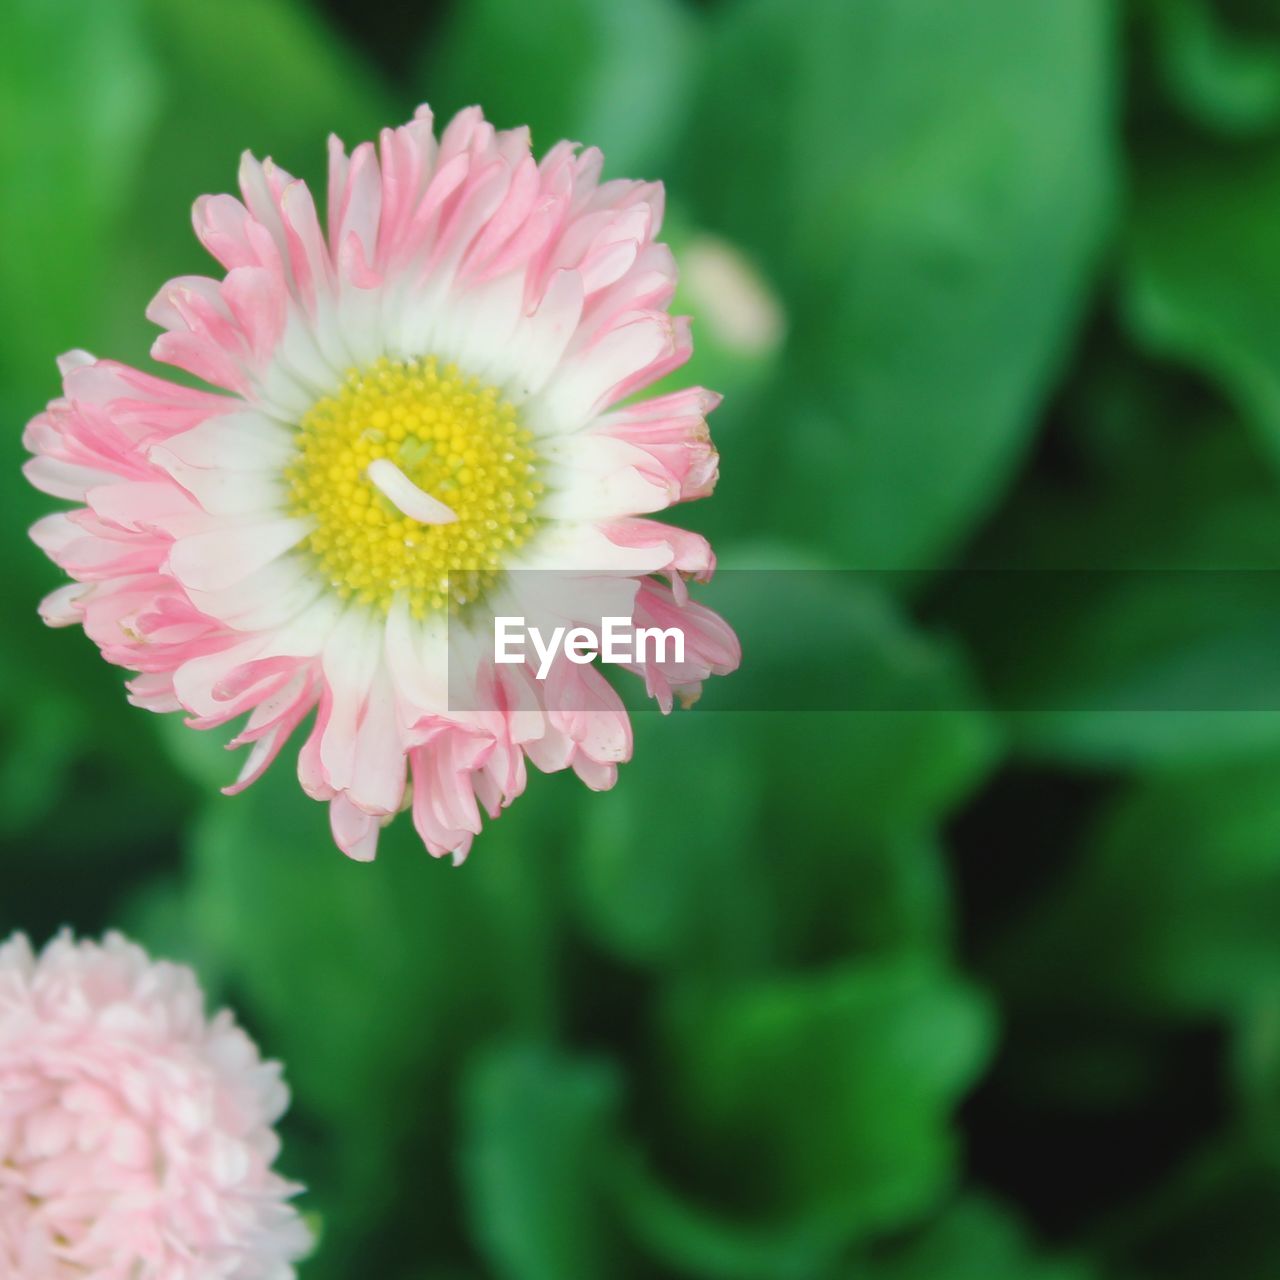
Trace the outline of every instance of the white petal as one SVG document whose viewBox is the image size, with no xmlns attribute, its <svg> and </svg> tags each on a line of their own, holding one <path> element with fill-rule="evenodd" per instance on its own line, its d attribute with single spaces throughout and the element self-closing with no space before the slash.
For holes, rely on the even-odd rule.
<svg viewBox="0 0 1280 1280">
<path fill-rule="evenodd" d="M 295 618 L 312 604 L 328 587 L 305 556 L 282 556 L 238 582 L 217 590 L 187 589 L 193 604 L 203 613 L 240 631 L 277 630 Z"/>
<path fill-rule="evenodd" d="M 582 278 L 576 271 L 561 271 L 554 276 L 533 316 L 527 318 L 516 331 L 510 356 L 513 368 L 519 370 L 507 390 L 517 405 L 540 393 L 555 371 L 576 331 L 584 304 Z"/>
<path fill-rule="evenodd" d="M 328 638 L 323 655 L 323 669 L 333 699 L 330 715 L 319 745 L 320 760 L 329 785 L 340 791 L 350 787 L 355 770 L 356 744 L 361 714 L 380 662 L 384 621 L 361 606 L 349 606 Z"/>
<path fill-rule="evenodd" d="M 261 636 L 254 636 L 222 650 L 190 659 L 175 670 L 173 678 L 174 690 L 184 707 L 198 716 L 211 716 L 224 714 L 227 706 L 213 697 L 213 688 L 239 666 L 263 656 L 266 640 Z"/>
<path fill-rule="evenodd" d="M 354 769 L 349 792 L 358 803 L 372 812 L 394 813 L 401 807 L 405 791 L 406 773 L 404 740 L 397 718 L 393 686 L 386 669 L 380 664 L 365 702 L 357 735 Z"/>
<path fill-rule="evenodd" d="M 415 485 L 393 461 L 380 457 L 369 464 L 366 474 L 371 482 L 402 514 L 423 524 L 438 525 L 456 522 L 458 516 L 449 507 Z"/>
<path fill-rule="evenodd" d="M 167 470 L 173 460 L 190 467 L 244 470 L 277 469 L 286 464 L 297 450 L 291 433 L 274 420 L 254 410 L 246 410 L 207 419 L 192 429 L 168 438 L 163 445 L 152 447 L 149 457 Z"/>
<path fill-rule="evenodd" d="M 278 472 L 231 470 L 219 468 L 208 469 L 188 467 L 174 460 L 164 469 L 191 494 L 205 511 L 218 516 L 241 516 L 264 515 L 279 511 L 285 504 L 286 494 L 283 482 Z"/>
<path fill-rule="evenodd" d="M 23 465 L 23 473 L 31 484 L 42 492 L 58 498 L 82 502 L 87 489 L 114 481 L 119 478 L 109 472 L 65 462 L 45 456 L 28 459 Z"/>
<path fill-rule="evenodd" d="M 278 558 L 307 536 L 313 526 L 311 521 L 285 517 L 249 524 L 227 524 L 219 528 L 179 539 L 172 547 L 169 557 L 169 569 L 186 587 L 196 590 L 216 591 L 234 585 Z"/>
<path fill-rule="evenodd" d="M 385 650 L 388 666 L 401 699 L 422 714 L 438 713 L 447 707 L 449 699 L 448 676 L 450 627 L 440 618 L 417 620 L 411 616 L 406 599 L 402 595 L 394 601 L 386 621 Z"/>
<path fill-rule="evenodd" d="M 640 469 L 650 462 L 648 455 L 625 441 L 606 436 L 582 434 L 548 439 L 543 446 L 543 455 L 549 464 L 544 478 L 549 490 L 539 507 L 539 514 L 555 519 L 573 521 L 602 521 L 663 510 L 679 497 L 678 487 L 653 480 Z"/>
<path fill-rule="evenodd" d="M 670 562 L 670 548 L 664 543 L 642 547 L 619 546 L 606 537 L 595 524 L 563 522 L 550 524 L 508 561 L 508 568 L 514 570 L 613 572 L 645 574 L 659 571 Z"/>
<path fill-rule="evenodd" d="M 673 345 L 673 332 L 668 319 L 646 316 L 619 326 L 561 364 L 544 391 L 530 402 L 526 411 L 526 424 L 538 434 L 551 434 L 577 430 L 588 422 L 602 398 L 626 379 L 648 366 Z"/>
</svg>

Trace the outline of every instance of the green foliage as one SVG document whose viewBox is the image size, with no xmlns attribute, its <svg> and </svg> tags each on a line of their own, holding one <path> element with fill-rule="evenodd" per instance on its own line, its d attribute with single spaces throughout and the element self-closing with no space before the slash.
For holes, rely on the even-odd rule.
<svg viewBox="0 0 1280 1280">
<path fill-rule="evenodd" d="M 1155 0 L 1147 6 L 1154 29 L 1158 59 L 1157 64 L 1172 101 L 1196 121 L 1227 134 L 1256 134 L 1280 124 L 1280 43 L 1264 32 L 1242 33 L 1233 30 L 1205 0 Z"/>
<path fill-rule="evenodd" d="M 0 9 L 0 400 L 9 442 L 0 515 L 9 592 L 0 630 L 0 930 L 126 927 L 159 953 L 188 960 L 286 1070 L 293 1092 L 282 1161 L 324 1232 L 308 1280 L 1203 1280 L 1271 1280 L 1280 1265 L 1280 645 L 1274 574 L 1280 554 L 1280 21 L 1263 0 L 637 0 L 458 0 L 423 10 L 409 45 L 392 48 L 392 6 L 273 0 L 12 0 Z M 713 535 L 725 569 L 705 594 L 743 636 L 745 667 L 691 712 L 637 714 L 634 758 L 609 794 L 538 775 L 457 870 L 428 858 L 405 820 L 388 830 L 374 865 L 346 861 L 293 776 L 291 750 L 243 797 L 218 796 L 237 768 L 209 735 L 135 711 L 83 635 L 42 629 L 34 605 L 59 579 L 23 535 L 52 504 L 19 478 L 21 426 L 57 388 L 52 357 L 74 346 L 145 363 L 147 302 L 168 276 L 211 269 L 189 229 L 194 196 L 231 188 L 245 147 L 322 182 L 326 134 L 362 141 L 424 99 L 443 116 L 473 100 L 501 125 L 530 123 L 539 149 L 566 135 L 604 148 L 609 175 L 665 178 L 676 257 L 727 262 L 765 317 L 756 345 L 734 330 L 743 295 L 690 271 L 677 302 L 694 315 L 697 352 L 686 376 L 727 394 L 712 423 L 724 463 L 718 495 L 675 517 Z"/>
<path fill-rule="evenodd" d="M 618 1101 L 617 1075 L 601 1064 L 574 1062 L 534 1048 L 503 1048 L 473 1065 L 464 1105 L 466 1129 L 462 1149 L 464 1183 L 470 1191 L 474 1236 L 496 1275 L 517 1280 L 555 1280 L 559 1277 L 618 1275 L 618 1256 L 610 1251 L 601 1228 L 602 1171 L 606 1166 L 612 1117 Z"/>
<path fill-rule="evenodd" d="M 1280 913 L 1280 791 L 1274 784 L 1278 759 L 1273 750 L 1240 764 L 1154 775 L 1123 794 L 1105 814 L 1072 876 L 1030 928 L 1019 963 L 1037 955 L 1056 968 L 1068 963 L 1080 990 L 1096 1001 L 1120 1000 L 1132 1008 L 1227 1016 L 1256 1007 L 1280 988 L 1280 956 L 1275 947 L 1275 921 Z"/>
<path fill-rule="evenodd" d="M 6 585 L 22 603 L 6 611 L 5 662 L 0 665 L 0 712 L 6 728 L 0 739 L 0 797 L 5 815 L 0 828 L 14 833 L 48 814 L 84 757 L 93 722 L 82 703 L 93 704 L 109 736 L 125 721 L 113 681 L 103 678 L 79 645 L 65 645 L 53 654 L 30 605 L 58 580 L 25 536 L 26 528 L 49 504 L 15 477 L 21 455 L 19 423 L 57 386 L 53 357 L 102 335 L 103 299 L 123 215 L 136 182 L 146 137 L 156 114 L 158 73 L 146 54 L 144 23 L 137 3 L 93 7 L 72 0 L 19 0 L 0 11 L 0 170 L 10 176 L 0 187 L 0 311 L 6 318 L 0 350 L 0 409 L 9 428 L 4 458 L 11 479 L 0 507 L 0 531 L 6 546 Z"/>
<path fill-rule="evenodd" d="M 505 846 L 473 875 L 454 874 L 428 857 L 406 824 L 388 833 L 379 863 L 387 873 L 365 877 L 359 865 L 334 856 L 324 811 L 303 797 L 287 769 L 235 800 L 212 801 L 191 836 L 186 922 L 188 946 L 206 978 L 220 978 L 247 1016 L 273 1028 L 272 1050 L 290 1064 L 289 1079 L 300 1109 L 322 1121 L 331 1135 L 313 1155 L 318 1172 L 343 1194 L 323 1207 L 328 1247 L 316 1267 L 318 1274 L 344 1275 L 358 1256 L 358 1231 L 381 1219 L 389 1231 L 413 1200 L 397 1182 L 397 1160 L 414 1150 L 432 1151 L 430 1164 L 417 1163 L 419 1176 L 443 1177 L 449 1163 L 444 1145 L 450 1124 L 449 1098 L 463 1060 L 477 1041 L 505 1030 L 533 1034 L 547 1028 L 556 998 L 547 870 L 525 857 L 521 845 L 532 829 L 551 839 L 558 819 L 542 796 L 514 822 L 495 829 L 490 847 Z M 411 1210 L 425 1243 L 447 1218 L 447 1205 L 438 1201 Z"/>
<path fill-rule="evenodd" d="M 1155 158 L 1138 189 L 1132 239 L 1128 303 L 1134 331 L 1155 350 L 1185 359 L 1221 381 L 1258 432 L 1273 458 L 1280 457 L 1280 380 L 1274 363 L 1280 330 L 1276 288 L 1280 283 L 1280 260 L 1268 211 L 1280 194 L 1280 152 L 1268 145 L 1241 158 L 1229 159 L 1216 150 Z M 1257 287 L 1244 291 L 1232 285 L 1246 274 Z"/>
<path fill-rule="evenodd" d="M 920 1235 L 891 1252 L 886 1259 L 853 1269 L 845 1280 L 1089 1280 L 1096 1274 L 1090 1266 L 1076 1261 L 1035 1257 L 1024 1231 L 1003 1207 L 979 1197 L 961 1200 L 947 1210 Z"/>
<path fill-rule="evenodd" d="M 757 423 L 747 458 L 758 501 L 774 526 L 805 537 L 841 564 L 935 568 L 984 513 L 1021 455 L 1071 341 L 1108 219 L 1113 183 L 1110 16 L 1095 0 L 1060 0 L 1029 6 L 1018 0 L 987 0 L 958 7 L 947 0 L 813 0 L 800 18 L 790 0 L 750 0 L 719 9 L 696 117 L 679 170 L 701 216 L 757 252 L 781 284 L 793 319 L 786 378 Z M 789 446 L 777 452 L 771 427 L 783 421 Z"/>
<path fill-rule="evenodd" d="M 442 115 L 477 102 L 500 127 L 528 124 L 540 150 L 561 138 L 573 138 L 604 149 L 612 175 L 655 176 L 685 126 L 700 33 L 697 17 L 676 0 L 637 0 L 622 6 L 607 0 L 553 0 L 537 5 L 518 0 L 476 0 L 453 8 L 438 39 L 427 42 L 419 81 L 424 95 Z"/>
<path fill-rule="evenodd" d="M 97 321 L 117 224 L 138 178 L 144 143 L 156 117 L 159 74 L 147 51 L 141 0 L 93 6 L 74 0 L 14 0 L 0 16 L 0 164 L 6 174 L 22 176 L 6 182 L 0 200 L 0 234 L 9 248 L 0 258 L 0 303 L 6 316 L 26 315 L 23 324 L 6 324 L 6 340 L 0 353 L 0 379 L 8 397 L 44 390 L 53 354 L 82 343 L 84 327 Z"/>
<path fill-rule="evenodd" d="M 947 1183 L 954 1151 L 945 1117 L 958 1095 L 971 1084 L 986 1058 L 992 1030 L 981 1001 L 924 962 L 898 961 L 832 968 L 818 976 L 788 977 L 739 989 L 677 987 L 663 1015 L 668 1046 L 663 1070 L 691 1147 L 704 1153 L 708 1175 L 727 1186 L 737 1206 L 755 1221 L 796 1220 L 820 1241 L 835 1248 L 875 1230 L 898 1227 L 933 1202 Z"/>
</svg>

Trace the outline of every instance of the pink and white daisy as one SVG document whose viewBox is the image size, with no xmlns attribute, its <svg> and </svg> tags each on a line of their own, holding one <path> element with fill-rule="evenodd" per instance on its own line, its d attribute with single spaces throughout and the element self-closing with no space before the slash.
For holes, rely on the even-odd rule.
<svg viewBox="0 0 1280 1280">
<path fill-rule="evenodd" d="M 713 489 L 718 465 L 704 420 L 719 398 L 698 387 L 637 402 L 630 397 L 683 363 L 691 352 L 688 320 L 668 314 L 677 272 L 669 249 L 657 240 L 664 197 L 659 183 L 600 181 L 602 155 L 563 142 L 535 162 L 526 130 L 496 131 L 475 108 L 458 114 L 437 141 L 428 110 L 349 154 L 331 138 L 327 234 L 308 188 L 272 163 L 243 158 L 241 195 L 204 197 L 195 204 L 195 231 L 227 275 L 174 279 L 161 290 L 148 313 L 164 330 L 152 353 L 216 387 L 197 391 L 79 351 L 62 358 L 64 393 L 28 426 L 28 478 L 46 492 L 83 505 L 38 522 L 32 537 L 74 580 L 41 606 L 50 625 L 81 624 L 108 660 L 135 671 L 130 700 L 153 711 L 185 711 L 198 729 L 248 717 L 232 744 L 252 747 L 232 793 L 256 780 L 307 715 L 317 713 L 298 762 L 306 793 L 329 804 L 333 836 L 351 857 L 372 859 L 380 827 L 406 807 L 430 852 L 465 857 L 484 810 L 493 817 L 524 789 L 526 759 L 544 771 L 571 767 L 591 788 L 609 788 L 632 747 L 628 717 L 598 669 L 561 663 L 545 683 L 524 666 L 495 666 L 482 623 L 500 599 L 517 612 L 529 583 L 578 583 L 530 605 L 572 621 L 600 614 L 677 618 L 686 638 L 684 663 L 648 661 L 637 668 L 664 709 L 739 662 L 737 639 L 720 618 L 686 599 L 685 580 L 709 578 L 715 560 L 704 538 L 646 517 Z"/>
<path fill-rule="evenodd" d="M 206 1020 L 200 986 L 189 968 L 152 960 L 119 935 L 77 943 L 65 932 L 36 956 L 23 934 L 0 945 L 0 1274 L 11 1280 L 292 1280 L 295 1262 L 310 1248 L 310 1235 L 289 1199 L 300 1189 L 271 1171 L 280 1146 L 273 1128 L 289 1101 L 277 1063 L 262 1062 L 255 1047 L 226 1011 Z"/>
</svg>

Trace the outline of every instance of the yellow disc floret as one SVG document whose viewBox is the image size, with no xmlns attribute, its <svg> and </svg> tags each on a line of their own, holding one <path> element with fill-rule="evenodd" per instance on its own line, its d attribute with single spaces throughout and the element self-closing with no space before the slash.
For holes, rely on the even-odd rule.
<svg viewBox="0 0 1280 1280">
<path fill-rule="evenodd" d="M 494 388 L 430 357 L 417 360 L 381 359 L 368 368 L 349 372 L 340 391 L 313 404 L 297 427 L 297 453 L 286 472 L 292 513 L 315 521 L 304 546 L 340 596 L 385 609 L 403 592 L 416 616 L 473 602 L 492 584 L 507 554 L 527 541 L 536 527 L 536 508 L 541 491 L 531 433 L 521 427 L 515 408 Z M 372 479 L 369 467 L 382 459 L 373 476 L 388 474 L 413 500 L 397 500 L 399 489 Z M 444 512 L 437 520 L 420 508 Z"/>
</svg>

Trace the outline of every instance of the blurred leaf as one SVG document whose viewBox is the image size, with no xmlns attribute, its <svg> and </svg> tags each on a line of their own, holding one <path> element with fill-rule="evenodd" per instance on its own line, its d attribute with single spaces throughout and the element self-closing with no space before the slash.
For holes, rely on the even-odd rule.
<svg viewBox="0 0 1280 1280">
<path fill-rule="evenodd" d="M 665 1261 L 673 1274 L 707 1280 L 800 1280 L 804 1277 L 827 1274 L 830 1247 L 802 1225 L 757 1224 L 726 1218 L 691 1202 L 658 1180 L 637 1150 L 623 1153 L 613 1177 L 620 1209 L 636 1239 L 643 1242 L 649 1255 Z"/>
<path fill-rule="evenodd" d="M 1280 1167 L 1273 1154 L 1246 1138 L 1216 1143 L 1176 1172 L 1152 1197 L 1116 1223 L 1107 1247 L 1118 1273 L 1133 1280 L 1201 1280 L 1210 1275 L 1216 1280 L 1270 1280 L 1280 1268 L 1280 1235 L 1276 1233 L 1274 1216 L 1268 1208 L 1280 1193 Z"/>
<path fill-rule="evenodd" d="M 1183 147 L 1175 154 L 1154 154 L 1140 169 L 1133 217 L 1125 296 L 1129 321 L 1136 334 L 1155 351 L 1183 360 L 1220 382 L 1257 430 L 1274 463 L 1280 464 L 1280 242 L 1275 238 L 1272 211 L 1280 200 L 1280 149 L 1268 147 L 1241 154 Z"/>
<path fill-rule="evenodd" d="M 695 713 L 658 725 L 648 714 L 636 718 L 637 759 L 623 785 L 597 798 L 585 816 L 585 833 L 574 849 L 579 906 L 591 932 L 602 945 L 636 962 L 685 963 L 704 955 L 731 964 L 745 952 L 753 958 L 770 926 L 757 895 L 741 888 L 745 861 L 750 858 L 760 809 L 759 766 L 734 719 Z"/>
<path fill-rule="evenodd" d="M 1274 641 L 1280 622 L 1280 579 L 1273 572 L 1136 570 L 1113 573 L 1063 574 L 1052 586 L 1052 598 L 1041 610 L 1010 608 L 1012 616 L 1037 617 L 1036 630 L 1054 638 L 1041 648 L 1024 632 L 1020 638 L 1028 651 L 1017 674 L 1023 688 L 1008 688 L 1012 737 L 1028 754 L 1087 764 L 1155 765 L 1205 763 L 1272 749 L 1280 740 L 1280 654 Z"/>
<path fill-rule="evenodd" d="M 742 636 L 745 658 L 742 668 L 726 680 L 710 683 L 699 705 L 764 711 L 955 712 L 960 720 L 973 720 L 980 700 L 963 650 L 943 637 L 932 636 L 916 628 L 898 600 L 926 583 L 924 574 L 818 568 L 793 548 L 739 543 L 723 547 L 721 568 L 714 586 L 705 592 L 706 600 L 730 619 Z"/>
<path fill-rule="evenodd" d="M 1011 739 L 1028 757 L 1088 768 L 1122 767 L 1135 768 L 1206 764 L 1273 751 L 1280 740 L 1280 715 L 1273 711 L 1061 710 L 1043 713 L 1014 713 L 1010 718 Z"/>
<path fill-rule="evenodd" d="M 95 731 L 117 744 L 117 757 L 126 762 L 131 734 L 116 681 L 80 638 L 53 639 L 35 615 L 37 601 L 62 578 L 26 539 L 26 527 L 55 505 L 21 476 L 21 424 L 57 386 L 55 355 L 86 343 L 100 329 L 114 239 L 136 175 L 158 98 L 159 76 L 146 44 L 139 5 L 130 0 L 107 6 L 84 0 L 17 0 L 0 8 L 0 167 L 7 176 L 0 189 L 0 235 L 8 249 L 0 257 L 0 308 L 8 319 L 0 352 L 0 416 L 5 426 L 0 534 L 6 546 L 6 583 L 10 598 L 0 636 L 0 804 L 5 832 L 21 831 L 47 816 L 77 764 L 93 749 Z"/>
<path fill-rule="evenodd" d="M 44 816 L 57 801 L 67 782 L 67 774 L 81 745 L 77 740 L 83 721 L 68 700 L 59 698 L 51 691 L 34 691 L 29 680 L 24 690 L 3 689 L 4 713 L 4 737 L 0 750 L 0 834 L 9 835 L 23 831 Z"/>
<path fill-rule="evenodd" d="M 677 712 L 666 722 L 650 711 L 636 716 L 636 760 L 624 785 L 592 802 L 576 860 L 579 908 L 599 943 L 634 963 L 723 974 L 754 973 L 780 963 L 818 963 L 854 952 L 943 949 L 950 934 L 944 873 L 931 833 L 935 823 L 979 781 L 994 758 L 997 740 L 988 717 L 973 707 L 964 664 L 955 648 L 914 630 L 871 576 L 763 568 L 724 570 L 706 597 L 738 627 L 746 656 L 743 669 L 704 695 L 705 701 L 766 710 Z M 792 710 L 814 705 L 817 690 L 830 712 Z M 843 709 L 861 704 L 891 708 L 850 714 Z"/>
<path fill-rule="evenodd" d="M 1255 442 L 1234 421 L 1194 414 L 1172 422 L 1162 401 L 1128 397 L 1123 402 L 1145 424 L 1113 457 L 1076 461 L 1067 477 L 1028 484 L 976 547 L 971 562 L 940 587 L 927 612 L 963 634 L 1016 747 L 1030 757 L 1088 768 L 1210 764 L 1280 747 L 1280 658 L 1273 639 L 1280 615 L 1280 510 L 1274 481 Z M 1079 426 L 1073 419 L 1067 444 L 1079 449 Z"/>
<path fill-rule="evenodd" d="M 55 632 L 44 626 L 35 610 L 43 592 L 18 571 L 8 579 L 13 598 L 0 626 L 0 839 L 25 838 L 39 830 L 39 855 L 49 862 L 80 862 L 88 847 L 96 856 L 135 855 L 131 848 L 156 838 L 176 817 L 187 800 L 154 737 L 151 715 L 128 704 L 123 686 L 127 674 L 105 663 L 92 643 L 78 631 Z M 36 569 L 49 571 L 45 589 L 56 584 L 58 572 L 46 563 Z M 8 560 L 11 567 L 28 552 L 40 559 L 33 547 L 26 546 Z"/>
<path fill-rule="evenodd" d="M 1269 1132 L 1273 1143 L 1280 1142 L 1280 984 L 1269 991 L 1260 983 L 1260 987 L 1238 1012 L 1231 1055 L 1231 1067 L 1236 1090 L 1249 1123 Z"/>
<path fill-rule="evenodd" d="M 145 41 L 140 4 L 133 0 L 104 4 L 88 0 L 12 0 L 0 10 L 0 168 L 8 176 L 0 191 L 0 235 L 8 248 L 0 258 L 0 306 L 10 320 L 0 352 L 0 385 L 21 389 L 23 399 L 54 383 L 53 357 L 84 342 L 90 318 L 100 313 L 115 220 L 121 214 L 133 185 L 158 98 L 159 78 Z"/>
<path fill-rule="evenodd" d="M 1069 346 L 1108 221 L 1113 192 L 1112 15 L 1101 0 L 983 0 L 958 7 L 947 0 L 813 0 L 799 16 L 790 0 L 750 0 L 720 8 L 682 173 L 701 221 L 760 255 L 780 281 L 793 320 L 789 375 L 758 420 L 750 499 L 776 525 L 804 532 L 847 564 L 932 568 L 992 504 L 1016 462 Z"/>
<path fill-rule="evenodd" d="M 907 1243 L 889 1250 L 887 1258 L 850 1269 L 845 1280 L 1087 1280 L 1098 1273 L 1084 1262 L 1038 1257 L 1031 1247 L 1026 1230 L 1005 1208 L 990 1200 L 974 1196 L 958 1202 Z"/>
<path fill-rule="evenodd" d="M 181 714 L 168 714 L 153 717 L 150 726 L 174 767 L 195 784 L 211 794 L 234 783 L 243 760 L 243 750 L 228 751 L 228 744 L 234 736 L 234 730 L 224 726 L 208 730 L 194 730 L 186 724 L 186 717 Z"/>
<path fill-rule="evenodd" d="M 508 1280 L 588 1280 L 619 1276 L 619 1259 L 606 1241 L 602 1226 L 601 1184 L 620 1087 L 614 1073 L 602 1063 L 561 1058 L 537 1047 L 494 1050 L 475 1064 L 467 1077 L 464 1101 L 463 1175 L 468 1194 L 473 1235 L 496 1276 Z"/>
<path fill-rule="evenodd" d="M 989 1011 L 978 995 L 933 964 L 899 960 L 834 968 L 825 972 L 725 990 L 688 984 L 666 1004 L 664 1023 L 669 1050 L 662 1079 L 675 1100 L 682 1159 L 714 1184 L 734 1189 L 733 1208 L 757 1227 L 788 1223 L 809 1233 L 814 1248 L 833 1250 L 871 1232 L 899 1227 L 927 1208 L 947 1187 L 954 1173 L 955 1144 L 947 1115 L 989 1057 L 993 1034 Z"/>
<path fill-rule="evenodd" d="M 420 79 L 424 96 L 442 118 L 470 104 L 480 104 L 497 127 L 531 126 L 538 152 L 567 137 L 603 149 L 611 176 L 661 177 L 655 169 L 686 122 L 690 78 L 699 51 L 699 25 L 678 0 L 634 0 L 622 6 L 606 0 L 547 0 L 535 5 L 516 0 L 471 0 L 453 7 L 449 24 L 428 46 Z"/>
<path fill-rule="evenodd" d="M 194 832 L 190 909 L 198 946 L 213 956 L 250 1017 L 262 1022 L 264 1049 L 286 1061 L 298 1110 L 326 1135 L 304 1171 L 328 1226 L 325 1264 L 337 1276 L 356 1261 L 362 1231 L 374 1230 L 398 1202 L 398 1158 L 412 1150 L 417 1188 L 444 1176 L 445 1101 L 460 1059 L 477 1040 L 505 1031 L 536 1032 L 546 1025 L 553 999 L 546 871 L 538 861 L 557 840 L 557 810 L 532 796 L 486 833 L 484 855 L 457 872 L 427 856 L 406 818 L 384 832 L 377 861 L 369 866 L 347 860 L 330 841 L 324 808 L 303 796 L 288 768 L 277 767 L 241 797 L 212 800 Z M 419 1212 L 413 1229 L 429 1235 L 434 1215 Z"/>
<path fill-rule="evenodd" d="M 311 6 L 296 0 L 223 0 L 216 9 L 185 4 L 180 0 L 146 0 L 155 41 L 168 66 L 183 75 L 176 85 L 186 110 L 167 119 L 157 147 L 186 138 L 186 146 L 173 145 L 172 161 L 201 166 L 201 173 L 218 164 L 228 181 L 233 178 L 240 151 L 248 147 L 261 156 L 274 149 L 298 148 L 302 157 L 276 156 L 286 166 L 304 165 L 310 174 L 323 175 L 327 131 L 353 130 L 349 143 L 375 136 L 379 127 L 397 122 L 388 115 L 393 109 L 377 72 L 362 60 L 355 46 L 338 38 Z"/>
<path fill-rule="evenodd" d="M 584 836 L 575 846 L 577 901 L 584 920 L 598 944 L 633 963 L 674 971 L 690 968 L 727 975 L 761 972 L 781 962 L 812 962 L 846 954 L 942 950 L 950 937 L 944 866 L 923 817 L 899 830 L 877 830 L 878 819 L 892 823 L 891 799 L 882 809 L 874 802 L 874 766 L 896 760 L 905 771 L 917 753 L 954 751 L 953 759 L 929 762 L 971 775 L 970 745 L 930 730 L 918 717 L 721 715 L 694 712 L 668 725 L 647 714 L 636 725 L 638 759 L 622 786 L 596 799 L 586 811 Z"/>
<path fill-rule="evenodd" d="M 1031 990 L 1050 973 L 1071 973 L 1072 999 L 1086 1005 L 1170 1010 L 1183 1015 L 1233 1015 L 1280 988 L 1280 959 L 1275 924 L 1280 912 L 1280 762 L 1274 753 L 1253 761 L 1190 772 L 1174 770 L 1135 785 L 1105 816 L 1068 880 L 1004 951 L 1004 965 L 1021 991 Z"/>
<path fill-rule="evenodd" d="M 1280 43 L 1238 33 L 1228 26 L 1215 6 L 1203 0 L 1157 0 L 1147 6 L 1154 20 L 1158 54 L 1165 83 L 1176 100 L 1195 120 L 1233 135 L 1255 133 L 1272 127 L 1280 118 Z"/>
</svg>

